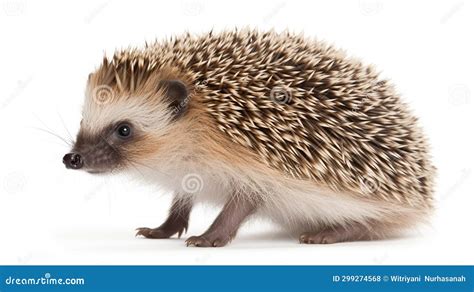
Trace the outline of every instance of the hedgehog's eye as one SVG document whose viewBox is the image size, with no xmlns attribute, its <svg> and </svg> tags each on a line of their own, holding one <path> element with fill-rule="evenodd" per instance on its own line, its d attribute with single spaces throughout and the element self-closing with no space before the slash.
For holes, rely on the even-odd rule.
<svg viewBox="0 0 474 292">
<path fill-rule="evenodd" d="M 120 138 L 125 139 L 130 137 L 131 135 L 132 130 L 130 125 L 126 124 L 120 124 L 117 128 L 116 133 Z"/>
</svg>

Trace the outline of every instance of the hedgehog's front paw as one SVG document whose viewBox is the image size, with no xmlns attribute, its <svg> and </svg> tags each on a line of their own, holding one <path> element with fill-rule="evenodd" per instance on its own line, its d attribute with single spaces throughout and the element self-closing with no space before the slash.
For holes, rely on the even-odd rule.
<svg viewBox="0 0 474 292">
<path fill-rule="evenodd" d="M 157 239 L 162 239 L 171 237 L 174 233 L 172 233 L 162 228 L 149 228 L 144 227 L 140 228 L 137 228 L 136 231 L 137 231 L 136 236 L 142 236 L 146 238 Z M 178 234 L 181 235 L 181 232 Z"/>
<path fill-rule="evenodd" d="M 210 236 L 202 235 L 200 236 L 192 236 L 186 240 L 186 246 L 205 247 L 221 247 L 226 245 L 230 240 L 231 239 L 217 238 L 213 238 L 213 236 Z"/>
</svg>

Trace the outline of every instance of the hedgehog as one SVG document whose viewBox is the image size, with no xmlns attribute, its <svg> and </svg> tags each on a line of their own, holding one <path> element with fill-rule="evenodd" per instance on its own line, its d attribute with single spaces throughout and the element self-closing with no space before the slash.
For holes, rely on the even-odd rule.
<svg viewBox="0 0 474 292">
<path fill-rule="evenodd" d="M 137 228 L 137 235 L 156 240 L 186 233 L 192 207 L 199 203 L 210 204 L 223 208 L 212 224 L 202 235 L 189 237 L 186 246 L 209 247 L 222 247 L 234 239 L 240 226 L 250 218 L 261 217 L 269 219 L 304 244 L 326 244 L 342 242 L 376 240 L 398 236 L 428 220 L 433 208 L 433 182 L 436 170 L 432 164 L 427 141 L 414 116 L 389 81 L 381 78 L 374 68 L 321 41 L 286 31 L 237 30 L 194 34 L 187 33 L 146 44 L 141 48 L 119 49 L 110 57 L 105 56 L 101 64 L 88 78 L 80 128 L 71 151 L 62 158 L 66 168 L 84 170 L 90 173 L 125 173 L 146 183 L 161 186 L 174 194 L 167 220 L 156 228 Z"/>
</svg>

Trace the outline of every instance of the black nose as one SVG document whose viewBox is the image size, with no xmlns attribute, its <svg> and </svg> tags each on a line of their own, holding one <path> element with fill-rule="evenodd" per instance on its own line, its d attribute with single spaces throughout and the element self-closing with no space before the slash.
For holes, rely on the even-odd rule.
<svg viewBox="0 0 474 292">
<path fill-rule="evenodd" d="M 63 158 L 63 162 L 68 169 L 78 169 L 82 168 L 83 164 L 83 160 L 81 156 L 81 155 L 74 153 L 67 153 Z"/>
</svg>

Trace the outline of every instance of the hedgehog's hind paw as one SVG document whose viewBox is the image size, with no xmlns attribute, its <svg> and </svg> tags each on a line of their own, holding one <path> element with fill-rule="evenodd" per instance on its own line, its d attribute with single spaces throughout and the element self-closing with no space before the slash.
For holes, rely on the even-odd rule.
<svg viewBox="0 0 474 292">
<path fill-rule="evenodd" d="M 306 232 L 301 234 L 299 238 L 299 242 L 303 244 L 329 244 L 336 243 L 341 241 L 338 237 L 334 232 L 320 231 L 322 232 Z"/>
<path fill-rule="evenodd" d="M 376 234 L 371 234 L 367 228 L 360 224 L 355 224 L 351 226 L 344 226 L 332 227 L 328 228 L 315 232 L 306 232 L 301 234 L 299 238 L 299 242 L 305 244 L 329 244 L 341 242 L 354 241 L 372 240 L 377 238 Z"/>
</svg>

